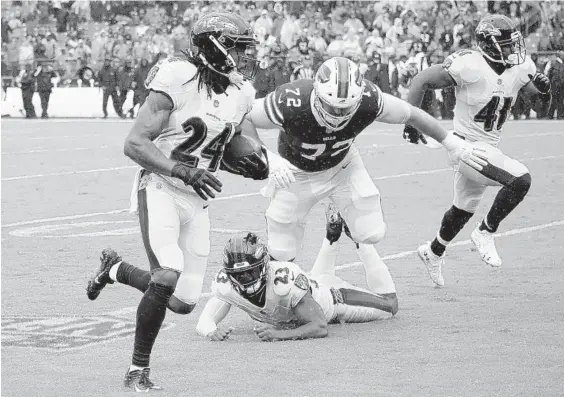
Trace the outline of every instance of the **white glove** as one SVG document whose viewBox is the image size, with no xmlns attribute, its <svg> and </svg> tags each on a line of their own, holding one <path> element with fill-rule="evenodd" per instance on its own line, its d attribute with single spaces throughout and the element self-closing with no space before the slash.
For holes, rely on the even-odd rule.
<svg viewBox="0 0 564 397">
<path fill-rule="evenodd" d="M 477 146 L 471 143 L 469 143 L 453 134 L 452 130 L 441 143 L 447 150 L 451 159 L 455 163 L 462 161 L 472 168 L 480 172 L 488 163 L 487 153 L 485 149 Z"/>
<path fill-rule="evenodd" d="M 283 188 L 287 188 L 296 181 L 292 170 L 293 166 L 292 164 L 280 156 L 270 151 L 268 152 L 269 166 L 269 179 L 271 179 L 276 183 L 276 187 Z"/>
</svg>

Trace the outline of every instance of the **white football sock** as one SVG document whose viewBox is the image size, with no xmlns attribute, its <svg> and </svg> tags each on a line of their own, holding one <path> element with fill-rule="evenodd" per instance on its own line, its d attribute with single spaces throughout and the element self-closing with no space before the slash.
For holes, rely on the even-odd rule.
<svg viewBox="0 0 564 397">
<path fill-rule="evenodd" d="M 322 245 L 315 262 L 311 271 L 311 276 L 314 277 L 325 274 L 335 275 L 335 266 L 336 258 L 338 250 L 337 247 L 337 243 L 331 244 L 327 238 L 324 238 Z"/>
<path fill-rule="evenodd" d="M 395 293 L 396 291 L 395 285 L 386 265 L 380 257 L 376 249 L 373 245 L 360 244 L 356 252 L 363 263 L 365 270 L 367 283 L 368 287 L 372 292 L 380 294 L 387 293 Z"/>
<path fill-rule="evenodd" d="M 120 264 L 121 266 L 122 261 L 119 262 L 111 266 L 113 267 L 110 268 L 109 275 L 110 279 L 114 281 L 118 281 L 117 278 L 117 274 Z"/>
</svg>

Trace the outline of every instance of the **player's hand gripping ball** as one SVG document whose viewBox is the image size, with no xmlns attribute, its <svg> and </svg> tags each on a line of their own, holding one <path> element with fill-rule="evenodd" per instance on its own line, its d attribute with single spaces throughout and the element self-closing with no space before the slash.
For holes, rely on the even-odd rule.
<svg viewBox="0 0 564 397">
<path fill-rule="evenodd" d="M 222 160 L 221 169 L 237 175 L 256 180 L 263 180 L 268 178 L 269 172 L 269 164 L 266 149 L 256 140 L 248 136 L 237 134 L 226 145 Z"/>
</svg>

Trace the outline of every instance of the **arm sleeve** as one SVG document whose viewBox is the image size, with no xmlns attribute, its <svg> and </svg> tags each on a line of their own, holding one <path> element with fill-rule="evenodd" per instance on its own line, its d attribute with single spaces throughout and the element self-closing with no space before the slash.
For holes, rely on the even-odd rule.
<svg viewBox="0 0 564 397">
<path fill-rule="evenodd" d="M 202 336 L 206 336 L 213 332 L 217 329 L 217 325 L 226 317 L 230 309 L 231 305 L 214 296 L 206 304 L 199 318 L 196 328 L 197 333 Z"/>
<path fill-rule="evenodd" d="M 398 98 L 388 94 L 382 92 L 382 108 L 380 113 L 376 120 L 382 122 L 392 124 L 404 124 L 408 121 L 411 116 L 411 106 L 406 102 Z"/>
</svg>

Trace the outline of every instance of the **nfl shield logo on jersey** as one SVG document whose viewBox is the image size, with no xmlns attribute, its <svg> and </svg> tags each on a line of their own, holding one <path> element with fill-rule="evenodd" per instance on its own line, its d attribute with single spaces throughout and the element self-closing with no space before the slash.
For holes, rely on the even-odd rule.
<svg viewBox="0 0 564 397">
<path fill-rule="evenodd" d="M 219 102 L 218 100 L 214 100 L 213 105 L 214 107 L 218 108 L 219 106 Z"/>
</svg>

